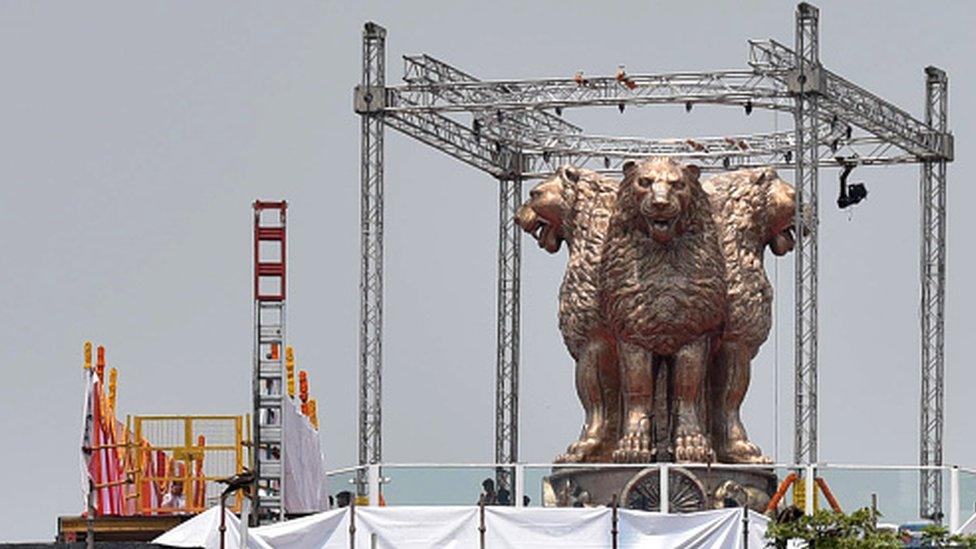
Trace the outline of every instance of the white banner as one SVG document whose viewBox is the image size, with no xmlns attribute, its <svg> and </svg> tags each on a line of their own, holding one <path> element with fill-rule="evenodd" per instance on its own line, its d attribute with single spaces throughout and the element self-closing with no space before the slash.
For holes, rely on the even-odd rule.
<svg viewBox="0 0 976 549">
<path fill-rule="evenodd" d="M 679 549 L 731 549 L 744 547 L 743 540 L 743 510 L 738 508 L 683 514 L 665 514 L 626 510 L 619 510 L 619 548 L 624 549 L 628 548 Z M 766 547 L 764 537 L 768 521 L 765 516 L 750 511 L 748 524 L 749 536 L 749 547 L 758 548 Z"/>
<path fill-rule="evenodd" d="M 429 507 L 398 506 L 394 507 L 356 507 L 356 547 L 382 549 L 425 549 L 429 548 L 450 549 L 477 548 L 479 543 L 478 530 L 478 508 L 469 506 L 461 507 Z M 374 533 L 376 538 L 376 545 L 371 544 Z"/>
<path fill-rule="evenodd" d="M 284 506 L 287 513 L 308 513 L 328 510 L 328 494 L 325 479 L 325 466 L 318 432 L 311 424 L 308 418 L 301 414 L 300 410 L 293 400 L 287 398 L 282 402 L 283 416 L 284 450 Z"/>
<path fill-rule="evenodd" d="M 278 548 L 309 549 L 327 548 L 332 549 L 349 549 L 349 516 L 348 509 L 337 509 L 301 518 L 261 527 L 249 529 L 251 533 L 273 547 Z"/>
<path fill-rule="evenodd" d="M 366 549 L 474 549 L 480 546 L 479 507 L 398 507 L 357 507 L 355 511 L 355 547 Z M 612 510 L 608 508 L 534 508 L 486 507 L 485 512 L 485 549 L 505 549 L 514 548 L 545 549 L 608 548 L 612 546 Z M 620 510 L 618 516 L 618 548 L 703 549 L 738 549 L 744 546 L 742 509 L 726 509 L 689 514 L 677 515 Z M 350 547 L 350 508 L 345 508 L 249 530 L 249 547 L 259 549 L 344 549 Z M 211 509 L 155 539 L 154 543 L 182 547 L 219 548 L 219 511 Z M 747 547 L 757 549 L 765 547 L 764 537 L 768 521 L 764 516 L 749 511 Z M 226 549 L 240 548 L 237 518 L 227 514 Z"/>
<path fill-rule="evenodd" d="M 159 536 L 151 542 L 155 544 L 177 547 L 217 549 L 221 549 L 220 534 L 220 507 L 213 507 Z M 240 519 L 229 510 L 225 510 L 225 529 L 224 549 L 243 549 L 245 545 L 241 543 Z M 249 541 L 246 545 L 249 549 L 272 549 L 272 546 L 266 543 L 260 538 L 254 535 L 255 530 L 248 530 Z"/>
</svg>

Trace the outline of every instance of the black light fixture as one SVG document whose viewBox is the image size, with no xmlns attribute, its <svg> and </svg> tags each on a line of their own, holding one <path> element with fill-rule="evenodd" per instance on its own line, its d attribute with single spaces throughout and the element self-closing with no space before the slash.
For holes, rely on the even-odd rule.
<svg viewBox="0 0 976 549">
<path fill-rule="evenodd" d="M 792 162 L 793 155 L 793 151 L 791 150 L 787 150 L 784 154 L 784 156 L 785 162 L 789 163 Z"/>
<path fill-rule="evenodd" d="M 691 112 L 691 111 L 693 107 L 693 103 L 690 101 L 686 101 L 685 104 L 685 108 L 686 112 Z"/>
<path fill-rule="evenodd" d="M 610 161 L 609 157 L 604 157 L 603 160 L 605 169 L 609 169 L 610 167 Z"/>
<path fill-rule="evenodd" d="M 745 105 L 745 113 L 747 116 L 751 114 L 753 110 L 753 104 L 751 100 L 747 100 L 747 101 Z"/>
<path fill-rule="evenodd" d="M 853 160 L 840 157 L 835 158 L 843 168 L 840 177 L 840 191 L 837 202 L 839 208 L 844 209 L 850 206 L 858 204 L 867 197 L 868 193 L 866 186 L 862 183 L 854 183 L 848 184 L 847 180 L 851 172 L 858 165 Z"/>
<path fill-rule="evenodd" d="M 625 109 L 625 104 L 621 102 L 621 103 L 618 104 L 618 109 L 620 113 L 623 113 Z"/>
<path fill-rule="evenodd" d="M 558 106 L 556 108 L 555 106 L 555 111 L 556 115 L 561 116 L 562 114 L 562 107 Z"/>
</svg>

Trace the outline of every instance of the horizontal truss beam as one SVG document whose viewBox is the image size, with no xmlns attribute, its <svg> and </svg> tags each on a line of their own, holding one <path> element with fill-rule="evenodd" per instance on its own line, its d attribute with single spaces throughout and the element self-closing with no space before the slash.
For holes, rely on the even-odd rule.
<svg viewBox="0 0 976 549">
<path fill-rule="evenodd" d="M 951 161 L 953 156 L 953 140 L 951 134 L 934 129 L 905 111 L 824 68 L 818 65 L 815 70 L 808 72 L 807 76 L 812 82 L 806 85 L 812 86 L 818 96 L 819 105 L 824 112 L 842 119 L 925 160 L 942 160 Z M 750 41 L 750 65 L 757 71 L 790 86 L 793 78 L 791 71 L 796 67 L 796 55 L 792 50 L 773 40 Z"/>
<path fill-rule="evenodd" d="M 569 79 L 486 82 L 429 55 L 404 56 L 404 86 L 386 88 L 383 110 L 386 124 L 497 178 L 510 179 L 519 174 L 527 178 L 543 177 L 564 163 L 604 171 L 615 170 L 628 158 L 666 154 L 699 164 L 708 171 L 758 166 L 792 169 L 795 131 L 742 136 L 672 139 L 648 139 L 584 135 L 581 128 L 544 109 L 600 105 L 622 105 L 685 102 L 750 105 L 754 107 L 793 110 L 790 89 L 793 51 L 773 41 L 751 41 L 750 62 L 754 72 L 730 71 L 627 76 L 630 86 L 615 77 L 590 77 L 582 83 Z M 919 143 L 935 144 L 951 156 L 952 135 L 932 130 L 903 111 L 822 69 L 830 89 L 843 90 L 846 100 L 821 101 L 821 144 L 818 156 L 818 167 L 839 167 L 838 157 L 855 160 L 862 165 L 921 163 L 932 156 L 933 150 L 919 147 Z M 448 115 L 463 111 L 475 115 L 469 127 Z M 888 125 L 864 113 L 880 113 L 890 118 Z M 853 136 L 853 126 L 864 127 L 871 135 Z M 522 150 L 522 162 L 516 166 L 513 150 Z M 837 107 L 850 104 L 862 105 L 859 109 Z"/>
</svg>

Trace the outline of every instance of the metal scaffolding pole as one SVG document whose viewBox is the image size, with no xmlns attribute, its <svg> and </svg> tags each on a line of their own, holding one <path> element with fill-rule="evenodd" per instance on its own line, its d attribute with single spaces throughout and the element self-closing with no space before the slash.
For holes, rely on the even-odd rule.
<svg viewBox="0 0 976 549">
<path fill-rule="evenodd" d="M 920 414 L 920 465 L 943 465 L 945 363 L 944 348 L 946 250 L 946 160 L 923 162 L 921 169 L 920 193 L 921 211 L 920 271 L 921 281 L 921 391 Z M 943 134 L 948 131 L 948 84 L 946 72 L 934 67 L 926 67 L 926 90 L 925 121 L 930 127 Z M 920 517 L 940 521 L 942 517 L 942 472 L 938 470 L 923 470 L 920 479 Z"/>
<path fill-rule="evenodd" d="M 362 81 L 355 94 L 356 111 L 361 115 L 361 244 L 359 378 L 359 465 L 380 464 L 382 456 L 382 402 L 381 397 L 382 371 L 383 241 L 383 153 L 385 90 L 385 29 L 374 23 L 365 23 L 363 34 L 363 52 Z M 367 489 L 365 470 L 360 469 L 357 478 L 357 493 L 365 496 Z"/>
<path fill-rule="evenodd" d="M 520 286 L 521 230 L 514 220 L 515 213 L 522 200 L 522 176 L 517 176 L 499 180 L 499 238 L 497 294 L 497 339 L 495 433 L 495 463 L 514 463 L 518 461 L 519 438 L 518 395 L 520 344 Z M 506 488 L 510 494 L 514 494 L 513 471 L 509 468 L 499 468 L 496 472 L 496 481 L 499 489 Z"/>
<path fill-rule="evenodd" d="M 818 173 L 818 97 L 821 91 L 818 34 L 819 9 L 806 3 L 800 3 L 796 12 L 796 66 L 789 85 L 795 96 L 795 181 L 797 201 L 796 226 L 804 228 L 796 231 L 795 282 L 795 407 L 794 463 L 815 463 L 817 459 L 817 347 L 818 205 L 817 199 Z"/>
</svg>

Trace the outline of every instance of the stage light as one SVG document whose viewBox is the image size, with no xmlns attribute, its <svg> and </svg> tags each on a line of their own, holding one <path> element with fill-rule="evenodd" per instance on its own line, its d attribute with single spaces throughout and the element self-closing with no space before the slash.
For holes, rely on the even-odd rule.
<svg viewBox="0 0 976 549">
<path fill-rule="evenodd" d="M 835 158 L 843 168 L 840 177 L 840 190 L 837 202 L 839 208 L 844 209 L 850 206 L 858 204 L 867 197 L 868 191 L 863 183 L 856 183 L 848 184 L 847 180 L 851 172 L 858 165 L 853 160 L 840 157 Z"/>
</svg>

